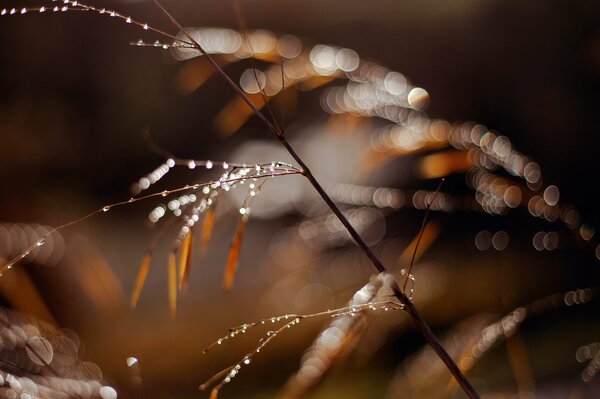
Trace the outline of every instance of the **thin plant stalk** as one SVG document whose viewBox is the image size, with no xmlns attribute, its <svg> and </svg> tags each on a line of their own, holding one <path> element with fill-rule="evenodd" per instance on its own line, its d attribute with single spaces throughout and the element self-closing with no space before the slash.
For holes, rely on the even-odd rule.
<svg viewBox="0 0 600 399">
<path fill-rule="evenodd" d="M 302 159 L 291 146 L 282 132 L 261 113 L 243 91 L 202 47 L 161 4 L 158 0 L 153 1 L 168 18 L 188 39 L 199 52 L 206 57 L 219 75 L 225 80 L 269 130 L 273 133 L 282 145 L 300 166 L 304 175 L 326 204 L 344 226 L 360 249 L 364 252 L 378 272 L 387 272 L 387 269 L 372 251 L 333 201 L 324 190 L 311 171 Z M 391 287 L 394 295 L 404 306 L 415 327 L 419 331 L 446 366 L 468 397 L 472 399 L 480 398 L 478 394 L 459 368 L 443 347 L 431 329 L 421 316 L 408 297 L 403 293 L 395 280 Z"/>
</svg>

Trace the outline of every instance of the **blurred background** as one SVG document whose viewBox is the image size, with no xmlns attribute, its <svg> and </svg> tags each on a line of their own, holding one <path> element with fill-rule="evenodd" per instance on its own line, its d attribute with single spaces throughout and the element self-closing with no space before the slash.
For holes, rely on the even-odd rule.
<svg viewBox="0 0 600 399">
<path fill-rule="evenodd" d="M 600 395 L 598 343 L 600 336 L 597 290 L 600 263 L 597 173 L 599 162 L 600 5 L 593 1 L 437 1 L 202 1 L 164 0 L 165 7 L 186 27 L 221 27 L 239 31 L 241 23 L 255 41 L 256 65 L 277 116 L 284 104 L 287 137 L 383 261 L 397 276 L 407 265 L 432 191 L 446 178 L 432 210 L 415 267 L 415 302 L 483 397 L 591 398 Z M 33 325 L 64 342 L 54 352 L 84 362 L 97 380 L 118 390 L 119 397 L 208 398 L 197 386 L 256 346 L 261 332 L 255 331 L 204 355 L 201 350 L 236 325 L 286 313 L 309 313 L 345 305 L 374 271 L 299 176 L 270 179 L 251 207 L 233 290 L 223 291 L 222 277 L 246 188 L 233 189 L 220 199 L 208 253 L 193 252 L 189 289 L 178 297 L 176 320 L 170 318 L 167 294 L 167 254 L 177 235 L 176 224 L 161 238 L 136 309 L 128 304 L 142 258 L 161 228 L 150 221 L 147 214 L 168 200 L 157 198 L 114 209 L 62 231 L 0 279 L 0 303 L 4 309 L 0 370 L 22 376 L 44 374 L 44 367 L 26 367 L 26 350 L 19 353 L 14 325 Z M 290 161 L 267 130 L 241 106 L 223 80 L 211 73 L 205 59 L 184 50 L 131 46 L 140 39 L 151 44 L 163 37 L 95 12 L 3 14 L 0 24 L 0 259 L 11 259 L 51 228 L 131 196 L 132 185 L 166 161 L 155 146 L 182 159 L 254 162 Z M 307 398 L 463 397 L 402 312 L 372 312 L 354 342 Z M 302 355 L 329 320 L 309 320 L 275 339 L 222 392 L 222 397 L 277 397 L 284 394 L 287 380 L 298 368 Z M 352 91 L 348 78 L 359 86 L 370 79 L 401 99 L 394 117 L 359 102 L 335 102 L 340 90 Z M 110 1 L 94 3 L 176 35 L 167 18 L 149 1 Z M 216 60 L 261 105 L 247 55 L 236 56 L 237 49 Z M 171 171 L 149 193 L 218 178 L 218 171 L 182 168 Z M 283 56 L 288 85 L 283 102 L 269 73 Z M 59 373 L 69 373 L 75 362 L 48 358 Z M 327 58 L 342 49 L 348 63 L 329 68 Z M 294 79 L 294 58 L 306 58 L 305 77 Z M 6 2 L 1 7 L 48 6 L 52 2 Z M 403 133 L 395 136 L 389 122 L 401 125 Z M 200 38 L 221 32 L 196 30 Z M 506 167 L 506 154 L 514 155 L 512 167 Z"/>
</svg>

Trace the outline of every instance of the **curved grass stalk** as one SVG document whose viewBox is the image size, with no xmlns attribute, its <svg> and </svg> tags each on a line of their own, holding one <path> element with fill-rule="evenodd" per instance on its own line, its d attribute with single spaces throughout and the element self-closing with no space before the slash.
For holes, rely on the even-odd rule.
<svg viewBox="0 0 600 399">
<path fill-rule="evenodd" d="M 238 183 L 250 179 L 267 179 L 276 177 L 303 174 L 299 169 L 287 167 L 284 169 L 273 168 L 273 171 L 268 171 L 267 174 L 263 174 L 249 177 L 245 176 L 236 177 L 228 179 L 222 179 L 188 185 L 173 189 L 166 190 L 137 197 L 131 197 L 130 199 L 109 204 L 95 210 L 81 217 L 51 229 L 47 233 L 43 235 L 33 244 L 0 268 L 0 277 L 7 271 L 13 268 L 17 263 L 25 258 L 35 249 L 44 245 L 46 239 L 54 233 L 60 231 L 89 219 L 97 215 L 105 213 L 114 208 L 123 206 L 153 198 L 164 197 L 181 192 L 196 191 L 205 187 L 212 187 L 217 185 Z"/>
</svg>

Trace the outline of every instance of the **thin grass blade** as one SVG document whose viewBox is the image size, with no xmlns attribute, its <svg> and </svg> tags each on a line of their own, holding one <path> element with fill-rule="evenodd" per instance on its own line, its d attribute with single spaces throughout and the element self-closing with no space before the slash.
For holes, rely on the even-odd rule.
<svg viewBox="0 0 600 399">
<path fill-rule="evenodd" d="M 174 251 L 169 254 L 168 267 L 168 292 L 170 313 L 173 320 L 176 316 L 177 289 L 177 272 L 176 255 Z"/>
<path fill-rule="evenodd" d="M 152 253 L 148 252 L 144 257 L 140 265 L 134 288 L 131 295 L 130 304 L 132 308 L 135 308 L 139 299 L 147 277 L 152 258 Z"/>
<path fill-rule="evenodd" d="M 181 291 L 182 288 L 187 288 L 189 280 L 189 275 L 191 259 L 192 252 L 193 234 L 193 230 L 190 230 L 188 234 L 185 237 L 181 246 L 180 253 L 179 266 L 178 287 Z"/>
<path fill-rule="evenodd" d="M 241 219 L 237 227 L 232 245 L 229 254 L 224 277 L 223 285 L 225 290 L 230 290 L 232 286 L 239 261 L 239 257 L 246 221 L 245 219 Z"/>
<path fill-rule="evenodd" d="M 210 241 L 213 229 L 215 218 L 215 204 L 206 212 L 203 223 L 201 235 L 201 240 L 200 251 L 202 256 L 204 256 L 208 249 L 208 245 Z"/>
</svg>

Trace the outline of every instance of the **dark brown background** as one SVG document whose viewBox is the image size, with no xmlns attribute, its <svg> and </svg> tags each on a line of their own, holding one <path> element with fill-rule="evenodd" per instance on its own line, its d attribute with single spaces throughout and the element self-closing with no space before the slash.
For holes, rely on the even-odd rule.
<svg viewBox="0 0 600 399">
<path fill-rule="evenodd" d="M 415 2 L 379 1 L 241 1 L 248 27 L 295 34 L 311 42 L 330 43 L 355 49 L 361 55 L 403 73 L 432 96 L 428 114 L 450 120 L 475 120 L 508 136 L 516 147 L 540 163 L 548 182 L 560 186 L 562 198 L 577 205 L 585 219 L 598 226 L 599 113 L 600 53 L 600 3 L 593 1 L 436 1 Z M 182 157 L 211 158 L 251 138 L 269 138 L 254 121 L 231 139 L 222 139 L 212 132 L 212 117 L 233 95 L 223 82 L 213 78 L 200 92 L 184 97 L 174 89 L 173 77 L 179 66 L 163 51 L 130 47 L 128 43 L 146 35 L 138 29 L 98 15 L 67 14 L 0 17 L 0 222 L 35 222 L 55 225 L 111 202 L 127 197 L 130 184 L 161 161 L 148 148 L 139 131 L 148 126 L 160 144 Z M 193 356 L 178 364 L 179 352 L 198 351 L 226 327 L 249 320 L 247 302 L 257 296 L 253 283 L 241 284 L 239 292 L 227 297 L 215 286 L 186 299 L 177 322 L 168 322 L 162 275 L 151 278 L 146 306 L 135 314 L 118 305 L 106 314 L 77 299 L 80 291 L 60 267 L 39 272 L 33 264 L 32 272 L 58 324 L 75 329 L 90 347 L 84 357 L 96 362 L 122 387 L 128 386 L 124 358 L 131 353 L 145 352 L 148 368 L 147 390 L 159 396 L 193 393 L 197 384 L 224 360 L 212 356 L 208 366 Z M 64 233 L 68 243 L 82 240 L 108 262 L 124 292 L 129 292 L 139 259 L 151 234 L 144 229 L 143 221 L 150 205 L 119 211 Z M 517 291 L 517 304 L 557 290 L 566 290 L 598 282 L 598 260 L 586 249 L 569 250 L 541 258 L 518 246 L 504 261 L 520 266 L 523 279 L 498 288 Z M 517 217 L 482 220 L 480 215 L 439 216 L 450 226 L 434 255 L 443 255 L 448 248 L 469 264 L 483 261 L 464 244 L 469 235 L 486 225 L 529 234 L 531 227 Z M 275 392 L 294 368 L 317 326 L 312 326 L 289 353 L 281 346 L 231 388 L 253 395 L 261 390 L 254 378 L 267 378 L 266 392 Z M 164 1 L 184 26 L 237 26 L 232 5 L 225 1 Z M 409 331 L 401 339 L 389 338 L 388 351 L 364 373 L 375 382 L 422 342 Z M 101 3 L 173 32 L 166 20 L 149 1 Z M 246 267 L 251 269 L 278 228 L 294 219 L 256 224 L 256 238 L 248 244 Z M 318 94 L 310 93 L 303 97 L 290 125 L 325 118 L 317 106 Z M 563 324 L 567 341 L 572 327 L 594 315 L 597 330 L 597 308 L 571 320 L 558 314 L 540 322 L 539 329 Z M 221 249 L 215 249 L 213 276 L 219 275 L 231 231 L 232 225 L 220 231 Z M 432 310 L 433 323 L 442 330 L 471 310 L 440 315 Z M 410 212 L 397 221 L 410 227 L 402 235 L 409 239 L 417 229 L 421 215 Z M 557 376 L 541 374 L 540 381 L 556 378 L 568 385 L 577 378 L 577 368 L 569 366 L 569 372 Z M 331 384 L 346 382 L 342 372 Z M 355 397 L 377 397 L 358 390 Z M 235 360 L 237 351 L 222 356 Z M 489 307 L 500 313 L 511 308 Z"/>
</svg>

